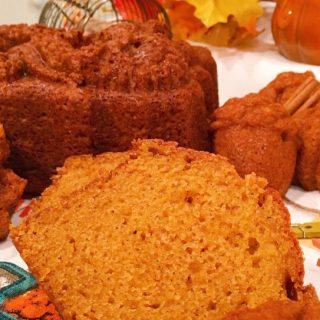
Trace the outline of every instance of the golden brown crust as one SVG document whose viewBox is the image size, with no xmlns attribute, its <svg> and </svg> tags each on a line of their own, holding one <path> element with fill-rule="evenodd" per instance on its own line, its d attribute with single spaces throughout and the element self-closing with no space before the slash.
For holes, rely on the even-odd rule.
<svg viewBox="0 0 320 320">
<path fill-rule="evenodd" d="M 230 99 L 220 108 L 215 111 L 215 121 L 212 125 L 213 129 L 219 129 L 235 125 L 252 126 L 257 127 L 271 126 L 276 128 L 280 125 L 275 124 L 280 120 L 284 121 L 288 119 L 288 114 L 281 104 L 273 102 L 263 95 L 253 93 L 247 95 L 242 98 L 234 98 Z"/>
</svg>

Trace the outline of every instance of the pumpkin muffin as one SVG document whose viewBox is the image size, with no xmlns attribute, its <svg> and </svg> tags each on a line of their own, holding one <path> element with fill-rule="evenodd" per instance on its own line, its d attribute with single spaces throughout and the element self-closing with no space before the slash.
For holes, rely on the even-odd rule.
<svg viewBox="0 0 320 320">
<path fill-rule="evenodd" d="M 296 171 L 294 182 L 299 184 L 306 190 L 310 191 L 318 188 L 320 191 L 320 106 L 320 102 L 316 102 L 308 108 L 310 109 L 301 111 L 297 110 L 293 110 L 292 120 L 292 125 L 298 128 L 299 147 L 297 160 Z M 291 98 L 293 94 L 296 94 L 302 84 L 309 78 L 314 78 L 315 87 L 311 87 L 310 96 L 319 88 L 319 83 L 315 78 L 313 73 L 309 71 L 304 73 L 288 72 L 281 73 L 271 82 L 259 92 L 272 102 L 278 102 L 284 104 Z"/>
<path fill-rule="evenodd" d="M 242 176 L 254 172 L 258 175 L 267 179 L 270 186 L 274 188 L 284 195 L 291 183 L 294 174 L 297 152 L 297 146 L 296 135 L 289 116 L 281 103 L 271 102 L 270 96 L 259 94 L 250 94 L 242 98 L 236 98 L 228 100 L 223 107 L 216 110 L 214 114 L 215 119 L 212 125 L 214 131 L 213 146 L 215 153 L 225 156 L 234 164 L 238 172 Z"/>
</svg>

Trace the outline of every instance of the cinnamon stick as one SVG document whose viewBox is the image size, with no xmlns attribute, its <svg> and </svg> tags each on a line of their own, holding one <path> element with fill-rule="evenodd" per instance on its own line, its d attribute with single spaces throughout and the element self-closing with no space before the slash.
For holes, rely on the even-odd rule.
<svg viewBox="0 0 320 320">
<path fill-rule="evenodd" d="M 290 98 L 284 105 L 289 114 L 292 114 L 298 110 L 304 103 L 308 98 L 312 92 L 316 87 L 318 84 L 317 80 L 312 76 L 310 76 L 298 87 Z"/>
<path fill-rule="evenodd" d="M 318 88 L 304 103 L 296 112 L 295 114 L 304 110 L 310 107 L 317 102 L 320 98 L 320 88 Z"/>
</svg>

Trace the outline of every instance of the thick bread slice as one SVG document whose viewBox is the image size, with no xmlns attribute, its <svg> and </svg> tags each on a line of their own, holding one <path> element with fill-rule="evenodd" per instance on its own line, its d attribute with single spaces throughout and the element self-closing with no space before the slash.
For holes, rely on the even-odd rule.
<svg viewBox="0 0 320 320">
<path fill-rule="evenodd" d="M 269 300 L 302 300 L 303 291 L 303 261 L 298 243 L 290 229 L 289 216 L 278 193 L 266 187 L 266 181 L 253 175 L 241 179 L 231 164 L 224 158 L 207 153 L 177 147 L 175 143 L 166 143 L 160 140 L 143 140 L 135 143 L 126 161 L 122 161 L 115 169 L 92 180 L 85 179 L 82 187 L 78 186 L 67 201 L 56 202 L 54 207 L 47 206 L 44 196 L 29 218 L 13 231 L 13 240 L 32 271 L 50 295 L 65 320 L 78 319 L 216 319 L 241 306 L 254 307 Z M 62 198 L 63 185 L 58 178 L 50 192 L 50 197 Z"/>
</svg>

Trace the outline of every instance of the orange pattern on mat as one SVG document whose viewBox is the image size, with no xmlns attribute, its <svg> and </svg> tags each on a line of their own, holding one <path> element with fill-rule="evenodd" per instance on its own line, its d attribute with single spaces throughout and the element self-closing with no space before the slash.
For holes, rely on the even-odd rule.
<svg viewBox="0 0 320 320">
<path fill-rule="evenodd" d="M 5 302 L 3 309 L 8 313 L 12 315 L 18 316 L 18 319 L 25 320 L 32 319 L 55 320 L 61 320 L 61 318 L 56 310 L 54 305 L 50 302 L 48 297 L 45 292 L 41 289 L 37 288 L 17 297 L 11 299 Z"/>
</svg>

